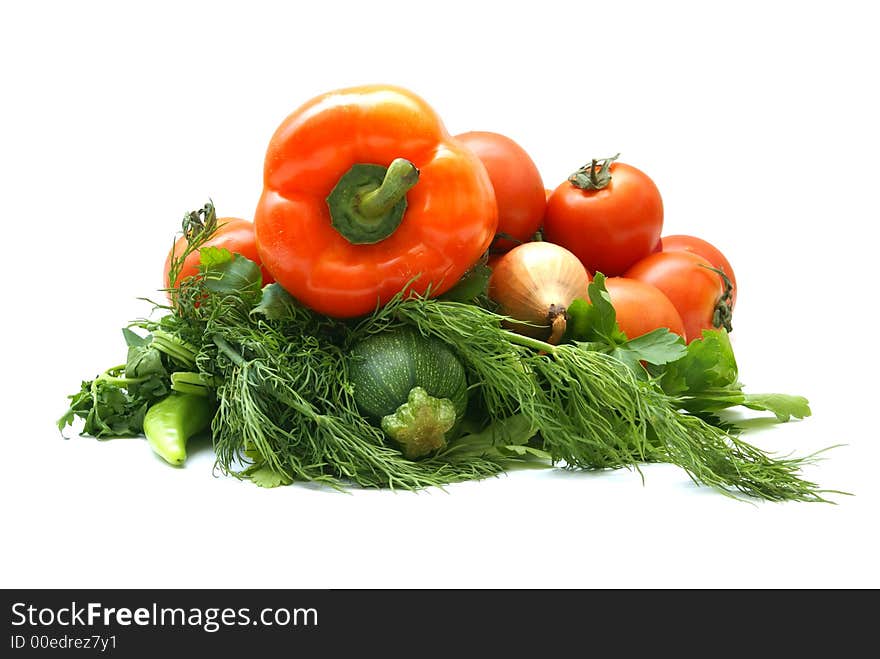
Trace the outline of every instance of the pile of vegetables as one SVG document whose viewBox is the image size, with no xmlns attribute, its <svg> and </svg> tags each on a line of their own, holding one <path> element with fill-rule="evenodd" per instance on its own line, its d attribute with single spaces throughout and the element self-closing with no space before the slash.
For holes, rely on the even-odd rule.
<svg viewBox="0 0 880 659">
<path fill-rule="evenodd" d="M 310 480 L 330 485 L 416 489 L 491 476 L 518 467 L 613 469 L 663 461 L 681 466 L 698 484 L 770 500 L 824 501 L 828 492 L 801 477 L 801 468 L 815 457 L 776 458 L 741 439 L 744 429 L 723 412 L 735 406 L 770 412 L 780 421 L 810 416 L 808 402 L 800 396 L 745 393 L 728 336 L 736 297 L 735 274 L 721 252 L 702 240 L 684 236 L 661 237 L 664 210 L 656 185 L 642 172 L 613 158 L 593 160 L 553 190 L 547 190 L 533 161 L 517 143 L 497 133 L 475 132 L 451 137 L 427 102 L 401 87 L 367 86 L 331 92 L 309 101 L 284 120 L 270 141 L 255 221 L 218 217 L 212 202 L 186 214 L 164 270 L 166 300 L 125 328 L 126 360 L 83 382 L 58 423 L 60 429 L 82 420 L 82 434 L 99 438 L 145 436 L 152 449 L 173 466 L 184 463 L 188 439 L 210 431 L 219 470 L 265 487 Z"/>
</svg>

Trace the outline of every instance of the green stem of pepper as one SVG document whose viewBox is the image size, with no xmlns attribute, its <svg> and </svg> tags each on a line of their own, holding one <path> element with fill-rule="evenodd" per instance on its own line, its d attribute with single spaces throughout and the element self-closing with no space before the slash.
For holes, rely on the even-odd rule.
<svg viewBox="0 0 880 659">
<path fill-rule="evenodd" d="M 326 199 L 333 228 L 352 244 L 373 244 L 379 242 L 394 233 L 402 220 L 407 205 L 406 195 L 419 181 L 419 171 L 414 164 L 404 158 L 397 158 L 386 168 L 380 165 L 364 163 L 355 164 L 342 176 Z"/>
<path fill-rule="evenodd" d="M 419 180 L 419 170 L 408 160 L 401 158 L 396 158 L 389 166 L 379 187 L 371 191 L 359 195 L 358 208 L 363 215 L 369 218 L 377 219 L 390 211 L 403 199 L 407 193 Z"/>
</svg>

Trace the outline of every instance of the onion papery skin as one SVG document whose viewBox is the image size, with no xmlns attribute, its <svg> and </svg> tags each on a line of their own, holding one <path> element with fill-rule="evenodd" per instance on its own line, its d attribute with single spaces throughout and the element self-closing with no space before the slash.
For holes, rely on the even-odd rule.
<svg viewBox="0 0 880 659">
<path fill-rule="evenodd" d="M 529 242 L 516 247 L 502 256 L 496 263 L 489 281 L 488 290 L 489 297 L 499 305 L 499 313 L 521 322 L 505 322 L 505 326 L 520 334 L 547 341 L 551 334 L 554 319 L 565 319 L 565 311 L 575 298 L 587 298 L 587 288 L 592 278 L 578 258 L 570 251 L 558 245 L 547 242 Z"/>
</svg>

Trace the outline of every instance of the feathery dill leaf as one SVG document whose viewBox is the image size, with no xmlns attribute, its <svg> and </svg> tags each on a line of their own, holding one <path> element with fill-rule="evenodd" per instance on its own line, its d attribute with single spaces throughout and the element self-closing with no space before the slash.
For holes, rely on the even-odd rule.
<svg viewBox="0 0 880 659">
<path fill-rule="evenodd" d="M 542 435 L 545 450 L 567 467 L 588 469 L 637 468 L 640 462 L 668 462 L 683 467 L 696 483 L 714 487 L 728 494 L 736 491 L 768 500 L 825 501 L 817 484 L 801 479 L 800 470 L 814 458 L 778 459 L 697 417 L 678 411 L 678 399 L 664 393 L 655 380 L 642 380 L 612 356 L 577 343 L 554 346 L 513 334 L 500 326 L 501 317 L 474 306 L 459 303 L 410 297 L 393 301 L 387 311 L 450 345 L 476 375 L 477 387 L 485 401 L 487 411 L 494 419 L 521 413 L 527 417 Z"/>
<path fill-rule="evenodd" d="M 504 460 L 487 455 L 439 456 L 417 461 L 408 460 L 397 449 L 388 445 L 381 429 L 372 426 L 357 410 L 348 381 L 346 349 L 358 336 L 344 323 L 319 316 L 301 307 L 291 309 L 286 319 L 265 320 L 231 298 L 208 297 L 199 304 L 199 312 L 205 321 L 204 331 L 214 345 L 206 345 L 199 363 L 207 375 L 221 382 L 216 392 L 220 405 L 212 427 L 218 466 L 225 472 L 246 476 L 253 466 L 270 469 L 287 481 L 321 481 L 336 486 L 346 481 L 365 487 L 417 489 L 486 477 L 504 472 Z"/>
</svg>

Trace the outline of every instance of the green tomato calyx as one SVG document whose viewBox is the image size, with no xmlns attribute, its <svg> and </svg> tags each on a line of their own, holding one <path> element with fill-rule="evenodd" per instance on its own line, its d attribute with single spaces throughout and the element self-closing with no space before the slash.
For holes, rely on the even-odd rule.
<svg viewBox="0 0 880 659">
<path fill-rule="evenodd" d="M 586 191 L 591 191 L 600 190 L 608 186 L 612 180 L 610 169 L 612 164 L 616 161 L 620 154 L 619 153 L 614 156 L 608 158 L 594 159 L 589 163 L 580 168 L 568 178 L 568 181 L 577 188 Z"/>
</svg>

